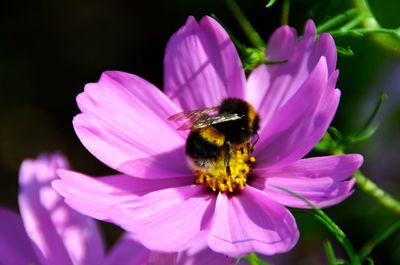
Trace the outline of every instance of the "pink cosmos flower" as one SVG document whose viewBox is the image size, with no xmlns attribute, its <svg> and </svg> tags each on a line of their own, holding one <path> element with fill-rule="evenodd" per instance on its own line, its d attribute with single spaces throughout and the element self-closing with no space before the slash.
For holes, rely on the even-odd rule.
<svg viewBox="0 0 400 265">
<path fill-rule="evenodd" d="M 119 264 L 130 265 L 137 265 L 152 264 L 165 265 L 178 264 L 182 265 L 221 264 L 233 264 L 234 260 L 229 259 L 206 248 L 199 246 L 188 251 L 179 253 L 162 253 L 152 252 L 135 241 L 131 234 L 125 234 L 116 244 L 109 253 L 105 255 L 105 248 L 94 220 L 71 209 L 64 203 L 62 197 L 52 189 L 50 182 L 57 178 L 56 169 L 61 168 L 68 168 L 68 164 L 65 158 L 59 154 L 49 155 L 42 155 L 36 160 L 24 160 L 20 170 L 20 188 L 19 203 L 21 216 L 10 210 L 0 208 L 0 264 L 25 265 L 30 264 L 41 265 L 115 265 Z"/>
<path fill-rule="evenodd" d="M 349 178 L 363 161 L 359 154 L 304 158 L 322 137 L 335 114 L 341 92 L 335 88 L 338 75 L 336 68 L 336 48 L 331 35 L 323 34 L 317 38 L 313 21 L 307 22 L 303 36 L 298 39 L 295 29 L 284 26 L 274 32 L 268 43 L 266 54 L 267 60 L 287 60 L 287 63 L 260 66 L 251 73 L 247 80 L 235 47 L 224 29 L 213 18 L 205 17 L 199 22 L 190 16 L 186 23 L 169 41 L 164 59 L 164 93 L 140 77 L 122 72 L 105 72 L 97 83 L 87 84 L 77 100 L 81 113 L 75 117 L 73 122 L 76 133 L 86 148 L 100 160 L 122 174 L 97 178 L 66 170 L 58 171 L 61 180 L 53 181 L 53 186 L 65 199 L 68 204 L 79 211 L 95 218 L 112 222 L 133 233 L 134 237 L 150 249 L 162 251 L 180 251 L 198 242 L 206 242 L 212 250 L 232 256 L 243 255 L 253 251 L 268 255 L 289 251 L 297 242 L 299 235 L 295 220 L 286 207 L 308 208 L 304 202 L 275 187 L 280 186 L 300 194 L 319 207 L 331 206 L 340 202 L 351 194 L 355 180 Z M 178 112 L 216 106 L 225 98 L 241 98 L 253 105 L 260 118 L 259 140 L 252 155 L 256 161 L 246 176 L 245 186 L 232 192 L 214 191 L 204 185 L 195 184 L 193 171 L 186 161 L 185 144 L 188 132 L 176 130 L 177 126 L 167 118 Z"/>
</svg>

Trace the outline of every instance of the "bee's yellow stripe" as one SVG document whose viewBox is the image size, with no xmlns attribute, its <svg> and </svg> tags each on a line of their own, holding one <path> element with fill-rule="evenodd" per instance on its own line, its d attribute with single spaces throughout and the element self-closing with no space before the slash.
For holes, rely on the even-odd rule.
<svg viewBox="0 0 400 265">
<path fill-rule="evenodd" d="M 248 105 L 248 125 L 250 129 L 253 126 L 255 119 L 257 115 L 257 114 L 253 106 L 249 104 Z"/>
<path fill-rule="evenodd" d="M 220 132 L 216 129 L 213 127 L 209 126 L 199 130 L 199 135 L 206 141 L 214 144 L 218 146 L 218 147 L 222 147 L 224 145 L 225 141 L 225 136 Z"/>
</svg>

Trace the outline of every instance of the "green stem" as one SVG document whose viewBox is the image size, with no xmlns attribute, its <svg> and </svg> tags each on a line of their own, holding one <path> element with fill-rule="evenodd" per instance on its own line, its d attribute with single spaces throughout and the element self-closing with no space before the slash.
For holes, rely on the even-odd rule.
<svg viewBox="0 0 400 265">
<path fill-rule="evenodd" d="M 378 113 L 384 101 L 388 96 L 387 95 L 384 91 L 381 91 L 379 94 L 378 99 L 373 111 L 369 117 L 361 127 L 357 134 L 360 134 L 367 130 L 371 125 L 373 121 Z"/>
<path fill-rule="evenodd" d="M 375 18 L 371 10 L 367 1 L 368 0 L 353 0 L 354 5 L 357 10 L 361 13 L 365 15 L 365 18 L 363 22 L 363 26 L 366 28 L 380 28 L 380 26 L 378 22 Z"/>
<path fill-rule="evenodd" d="M 250 253 L 247 257 L 247 260 L 250 265 L 270 265 L 269 263 L 259 258 L 256 253 L 252 252 L 254 253 Z"/>
<path fill-rule="evenodd" d="M 365 244 L 360 251 L 360 256 L 359 254 L 361 261 L 362 261 L 368 258 L 368 257 L 374 248 L 379 244 L 395 233 L 396 231 L 400 229 L 400 220 L 391 225 L 391 226 L 384 231 L 380 233 L 379 233 Z"/>
<path fill-rule="evenodd" d="M 324 247 L 326 254 L 328 262 L 329 265 L 337 265 L 337 261 L 332 245 L 329 240 L 326 240 L 324 243 Z"/>
<path fill-rule="evenodd" d="M 237 21 L 242 30 L 249 40 L 254 47 L 258 48 L 262 48 L 266 47 L 264 42 L 260 36 L 253 27 L 240 8 L 234 0 L 225 0 L 226 3 L 228 7 Z"/>
<path fill-rule="evenodd" d="M 362 28 L 360 29 L 342 30 L 342 29 L 334 31 L 329 32 L 332 36 L 337 37 L 349 35 L 363 36 L 365 34 L 380 33 L 389 34 L 393 36 L 398 37 L 400 36 L 400 32 L 399 29 L 395 29 L 377 28 Z"/>
<path fill-rule="evenodd" d="M 379 23 L 374 16 L 368 4 L 367 0 L 352 0 L 355 7 L 360 13 L 365 15 L 364 19 L 362 22 L 363 27 L 366 29 L 382 29 Z M 385 48 L 390 51 L 400 54 L 400 37 L 397 29 L 397 33 L 394 38 L 393 34 L 389 35 L 382 35 L 376 36 L 372 35 L 372 39 L 381 46 Z M 385 31 L 381 33 L 386 33 Z M 387 32 L 390 33 L 392 32 Z"/>
<path fill-rule="evenodd" d="M 320 33 L 328 31 L 330 29 L 334 28 L 338 26 L 344 22 L 353 17 L 358 13 L 356 9 L 353 8 L 353 9 L 348 10 L 345 12 L 334 17 L 323 23 L 317 27 L 317 33 L 320 34 Z"/>
<path fill-rule="evenodd" d="M 340 28 L 340 29 L 345 31 L 350 30 L 354 28 L 358 25 L 364 20 L 364 16 L 365 16 L 364 14 L 360 14 L 358 15 L 350 21 Z"/>
<path fill-rule="evenodd" d="M 361 171 L 357 171 L 354 175 L 357 181 L 357 187 L 361 190 L 368 196 L 376 202 L 378 203 L 384 207 L 388 210 L 396 214 L 396 215 L 400 215 L 400 202 L 398 201 L 389 194 L 380 188 L 371 180 L 366 177 Z"/>
<path fill-rule="evenodd" d="M 289 18 L 290 4 L 290 0 L 284 0 L 283 3 L 282 8 L 281 25 L 288 25 L 289 23 Z"/>
<path fill-rule="evenodd" d="M 349 259 L 349 264 L 354 265 L 361 265 L 360 260 L 350 241 L 348 239 L 343 231 L 337 226 L 335 222 L 331 219 L 320 209 L 306 199 L 302 196 L 283 187 L 273 185 L 271 186 L 286 192 L 299 199 L 306 203 L 308 206 L 314 210 L 314 217 L 322 223 L 323 223 L 328 230 L 332 233 L 343 249 L 347 255 Z"/>
</svg>

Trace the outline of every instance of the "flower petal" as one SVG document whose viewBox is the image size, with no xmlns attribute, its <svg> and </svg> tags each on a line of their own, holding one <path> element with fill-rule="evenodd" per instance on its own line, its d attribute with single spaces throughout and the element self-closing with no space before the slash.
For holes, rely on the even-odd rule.
<svg viewBox="0 0 400 265">
<path fill-rule="evenodd" d="M 190 110 L 219 105 L 222 99 L 228 97 L 244 98 L 245 78 L 244 71 L 238 54 L 229 36 L 219 23 L 210 17 L 204 16 L 198 24 L 193 17 L 189 17 L 185 25 L 177 32 L 172 36 L 167 46 L 164 62 L 164 90 L 166 94 L 184 110 Z"/>
<path fill-rule="evenodd" d="M 150 251 L 142 245 L 138 243 L 138 242 L 134 240 L 132 234 L 127 233 L 120 238 L 111 250 L 106 259 L 104 265 L 117 265 L 115 264 L 131 265 L 146 264 L 149 257 Z"/>
<path fill-rule="evenodd" d="M 113 222 L 121 226 L 126 230 L 132 232 L 136 239 L 146 247 L 155 251 L 177 252 L 185 249 L 189 247 L 200 238 L 204 238 L 204 231 L 207 230 L 213 216 L 215 205 L 215 200 L 213 196 L 204 192 L 204 187 L 193 185 L 161 190 L 150 193 L 136 199 L 120 203 L 110 208 L 109 215 Z"/>
<path fill-rule="evenodd" d="M 304 90 L 304 84 L 316 67 L 321 58 L 325 56 L 328 76 L 332 76 L 335 71 L 336 65 L 336 51 L 335 44 L 332 37 L 328 34 L 323 34 L 316 40 L 315 25 L 310 19 L 306 25 L 304 35 L 297 42 L 297 35 L 295 30 L 287 26 L 283 26 L 274 32 L 269 41 L 267 51 L 267 60 L 288 60 L 284 63 L 271 65 L 263 65 L 255 69 L 249 77 L 247 85 L 247 93 L 246 98 L 257 110 L 261 118 L 261 130 L 268 130 L 268 125 L 273 117 L 283 109 L 302 87 Z M 333 90 L 321 85 L 320 90 Z M 303 97 L 302 101 L 307 102 Z M 333 84 L 333 89 L 335 88 L 335 84 Z"/>
<path fill-rule="evenodd" d="M 232 256 L 237 256 L 256 252 L 261 254 L 270 255 L 289 251 L 297 242 L 299 235 L 295 221 L 290 212 L 280 204 L 270 199 L 261 192 L 247 185 L 240 195 L 229 197 L 225 194 L 220 194 L 217 199 L 216 214 L 208 238 L 208 244 L 212 250 Z"/>
<path fill-rule="evenodd" d="M 293 67 L 292 72 L 297 77 L 305 73 L 310 73 L 315 66 L 319 59 L 319 58 L 323 56 L 327 58 L 329 73 L 332 73 L 336 68 L 337 55 L 336 50 L 335 43 L 331 35 L 326 33 L 321 34 L 316 40 L 316 28 L 314 22 L 309 19 L 306 23 L 303 35 L 298 41 L 296 30 L 286 25 L 279 28 L 272 34 L 268 42 L 266 56 L 268 60 L 288 60 L 288 65 Z M 283 64 L 278 66 L 287 67 Z M 297 66 L 297 70 L 293 69 Z"/>
<path fill-rule="evenodd" d="M 8 209 L 0 208 L 0 264 L 24 265 L 31 264 L 39 264 L 32 248 L 31 242 L 26 233 L 21 219 L 16 213 Z"/>
<path fill-rule="evenodd" d="M 151 84 L 136 76 L 121 72 L 104 72 L 98 83 L 86 84 L 84 92 L 77 96 L 77 101 L 82 113 L 76 116 L 73 123 L 77 135 L 88 150 L 104 163 L 113 168 L 126 174 L 139 177 L 162 178 L 168 173 L 169 178 L 172 174 L 178 176 L 190 172 L 185 162 L 184 146 L 186 133 L 179 133 L 176 129 L 176 124 L 168 121 L 168 117 L 180 111 L 164 94 Z"/>
<path fill-rule="evenodd" d="M 230 265 L 237 264 L 236 259 L 227 256 L 223 254 L 212 251 L 207 245 L 206 242 L 198 242 L 196 245 L 183 252 L 179 252 L 176 259 L 176 265 L 200 265 L 211 264 L 226 265 Z"/>
<path fill-rule="evenodd" d="M 335 86 L 338 72 L 334 72 L 328 79 L 327 66 L 325 57 L 321 57 L 319 62 L 309 77 L 300 88 L 280 110 L 276 111 L 274 115 L 263 129 L 259 133 L 260 137 L 255 154 L 257 158 L 257 163 L 263 167 L 278 167 L 285 166 L 305 156 L 317 143 L 320 140 L 327 129 L 336 111 L 339 102 L 340 92 Z"/>
<path fill-rule="evenodd" d="M 52 182 L 53 187 L 60 195 L 64 197 L 67 204 L 74 209 L 84 214 L 100 220 L 108 220 L 107 209 L 114 205 L 130 199 L 136 198 L 150 192 L 161 189 L 191 184 L 193 182 L 191 178 L 168 178 L 156 180 L 136 178 L 131 176 L 123 175 L 118 175 L 99 177 L 92 177 L 76 172 L 65 170 L 58 170 L 59 179 Z"/>
<path fill-rule="evenodd" d="M 51 188 L 50 182 L 57 178 L 56 171 L 59 168 L 65 168 L 67 163 L 65 159 L 59 154 L 49 156 L 42 155 L 36 160 L 26 160 L 22 163 L 19 176 L 20 184 L 19 205 L 22 218 L 27 233 L 34 245 L 37 256 L 41 264 L 57 264 L 61 265 L 66 264 L 100 264 L 103 258 L 104 247 L 99 232 L 93 219 L 84 216 L 67 207 L 60 196 Z"/>
<path fill-rule="evenodd" d="M 344 155 L 320 157 L 308 158 L 300 160 L 289 166 L 277 169 L 254 169 L 253 173 L 259 176 L 250 184 L 253 186 L 265 192 L 267 196 L 276 201 L 289 207 L 304 208 L 309 208 L 309 206 L 301 200 L 284 191 L 273 186 L 282 187 L 301 195 L 318 207 L 327 207 L 338 203 L 342 201 L 352 194 L 352 188 L 355 183 L 355 179 L 348 179 L 361 165 L 364 157 L 355 153 L 350 155 Z"/>
<path fill-rule="evenodd" d="M 177 260 L 176 262 L 177 257 L 177 253 L 175 252 L 171 253 L 165 252 L 160 252 L 152 251 L 150 254 L 146 264 L 162 265 L 170 265 L 172 264 L 177 265 Z"/>
</svg>

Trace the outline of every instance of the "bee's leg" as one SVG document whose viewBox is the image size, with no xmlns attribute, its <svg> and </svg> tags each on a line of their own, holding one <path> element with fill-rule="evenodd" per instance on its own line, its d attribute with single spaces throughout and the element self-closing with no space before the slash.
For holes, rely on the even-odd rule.
<svg viewBox="0 0 400 265">
<path fill-rule="evenodd" d="M 255 133 L 256 138 L 257 137 L 255 141 L 253 141 L 255 142 L 251 144 L 250 151 L 253 151 L 254 149 L 254 147 L 260 138 L 258 134 L 259 133 Z"/>
<path fill-rule="evenodd" d="M 229 141 L 228 141 L 226 142 L 225 143 L 225 157 L 224 161 L 226 169 L 226 172 L 229 177 L 231 175 L 230 164 L 229 166 L 231 153 L 232 152 L 231 147 L 231 145 Z"/>
</svg>

